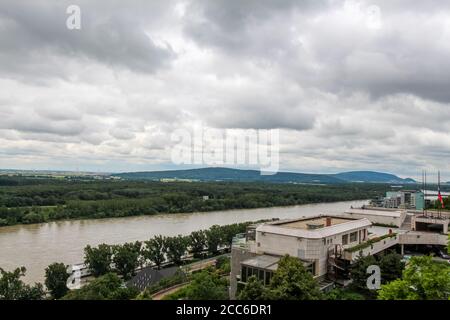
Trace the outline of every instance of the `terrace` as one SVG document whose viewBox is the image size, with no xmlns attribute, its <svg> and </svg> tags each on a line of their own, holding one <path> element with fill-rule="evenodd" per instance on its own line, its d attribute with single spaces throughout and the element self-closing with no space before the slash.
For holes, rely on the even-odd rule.
<svg viewBox="0 0 450 320">
<path fill-rule="evenodd" d="M 356 259 L 357 257 L 361 255 L 365 256 L 369 255 L 373 255 L 399 243 L 399 235 L 396 233 L 390 233 L 381 236 L 375 237 L 359 244 L 348 248 L 344 249 L 344 259 L 352 261 Z"/>
</svg>

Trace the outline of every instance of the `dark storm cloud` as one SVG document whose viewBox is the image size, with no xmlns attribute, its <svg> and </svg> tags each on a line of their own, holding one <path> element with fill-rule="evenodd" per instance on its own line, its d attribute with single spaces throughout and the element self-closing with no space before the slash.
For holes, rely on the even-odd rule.
<svg viewBox="0 0 450 320">
<path fill-rule="evenodd" d="M 308 0 L 302 1 L 288 0 L 284 1 L 268 0 L 230 1 L 224 0 L 212 1 L 191 1 L 187 10 L 185 26 L 185 33 L 201 45 L 225 49 L 240 54 L 256 54 L 263 55 L 274 50 L 279 49 L 279 45 L 284 43 L 286 39 L 279 35 L 287 30 L 278 29 L 279 25 L 275 24 L 269 26 L 264 34 L 254 33 L 255 29 L 264 30 L 265 22 L 273 20 L 278 17 L 284 19 L 292 17 L 292 10 L 299 10 L 304 13 L 313 12 L 327 6 L 328 1 L 318 1 Z"/>
<path fill-rule="evenodd" d="M 127 68 L 137 72 L 152 73 L 168 65 L 174 54 L 167 42 L 156 44 L 152 36 L 145 31 L 143 19 L 132 14 L 119 5 L 118 1 L 102 2 L 103 6 L 92 4 L 88 1 L 58 1 L 57 3 L 39 0 L 35 1 L 7 1 L 0 2 L 0 67 L 4 73 L 22 76 L 27 73 L 31 73 L 38 77 L 55 76 L 64 76 L 66 70 L 60 70 L 69 59 L 93 60 L 110 66 Z M 66 19 L 70 16 L 66 12 L 66 7 L 75 3 L 81 7 L 81 30 L 69 30 L 66 26 Z M 157 18 L 158 14 L 150 10 L 146 12 L 148 19 Z M 143 7 L 140 0 L 138 4 Z"/>
<path fill-rule="evenodd" d="M 436 1 L 422 1 L 414 5 L 407 1 L 319 1 L 307 1 L 209 1 L 193 2 L 184 31 L 200 45 L 213 47 L 227 54 L 254 60 L 266 60 L 282 69 L 288 75 L 301 84 L 340 94 L 350 94 L 354 91 L 365 91 L 375 98 L 398 93 L 410 93 L 428 99 L 450 103 L 450 65 L 447 61 L 450 54 L 450 34 L 446 22 L 449 12 L 449 4 Z M 377 15 L 370 15 L 375 6 Z"/>
</svg>

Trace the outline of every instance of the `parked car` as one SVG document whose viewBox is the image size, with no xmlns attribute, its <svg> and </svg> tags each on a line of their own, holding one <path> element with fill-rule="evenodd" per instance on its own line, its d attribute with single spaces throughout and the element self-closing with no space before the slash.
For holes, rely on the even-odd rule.
<svg viewBox="0 0 450 320">
<path fill-rule="evenodd" d="M 450 260 L 450 256 L 445 249 L 438 249 L 436 253 L 440 258 Z"/>
</svg>

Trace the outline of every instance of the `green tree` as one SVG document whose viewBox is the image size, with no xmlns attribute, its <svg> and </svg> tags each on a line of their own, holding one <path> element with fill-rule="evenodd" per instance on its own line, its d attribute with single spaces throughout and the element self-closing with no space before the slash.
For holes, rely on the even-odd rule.
<svg viewBox="0 0 450 320">
<path fill-rule="evenodd" d="M 232 246 L 232 241 L 235 236 L 240 233 L 244 233 L 246 230 L 248 224 L 244 223 L 239 223 L 241 224 L 237 224 L 225 225 L 221 227 L 222 231 L 222 239 L 221 244 L 228 246 Z"/>
<path fill-rule="evenodd" d="M 373 255 L 365 256 L 359 255 L 354 263 L 351 267 L 351 276 L 352 280 L 351 288 L 356 291 L 360 292 L 369 297 L 372 297 L 375 293 L 367 288 L 367 280 L 370 275 L 367 272 L 367 268 L 372 265 L 379 265 L 376 259 Z"/>
<path fill-rule="evenodd" d="M 313 278 L 312 274 L 306 270 L 301 261 L 297 258 L 286 255 L 280 259 L 277 270 L 275 272 L 270 282 L 269 289 L 267 293 L 267 298 L 271 300 L 315 300 L 323 298 L 322 294 L 319 289 L 317 282 Z"/>
<path fill-rule="evenodd" d="M 248 278 L 247 282 L 243 288 L 240 292 L 238 296 L 238 300 L 264 300 L 267 295 L 267 290 L 266 288 L 261 281 L 256 278 L 256 276 L 250 276 L 252 277 Z"/>
<path fill-rule="evenodd" d="M 111 271 L 111 267 L 113 251 L 111 246 L 106 244 L 100 244 L 97 248 L 93 248 L 89 245 L 85 247 L 84 252 L 85 253 L 84 262 L 88 267 L 95 277 L 100 276 L 110 272 Z"/>
<path fill-rule="evenodd" d="M 403 272 L 402 277 L 382 286 L 378 293 L 378 299 L 383 300 L 418 300 L 446 300 L 450 298 L 450 267 L 446 264 L 434 261 L 431 256 L 418 256 L 412 258 Z"/>
<path fill-rule="evenodd" d="M 177 235 L 179 236 L 165 238 L 165 241 L 167 256 L 169 260 L 177 265 L 181 265 L 182 263 L 182 259 L 183 255 L 185 255 L 187 248 L 187 239 L 181 235 Z"/>
<path fill-rule="evenodd" d="M 419 300 L 420 297 L 417 291 L 413 289 L 409 286 L 408 282 L 401 279 L 397 279 L 385 285 L 382 285 L 381 289 L 378 292 L 378 300 Z"/>
<path fill-rule="evenodd" d="M 383 284 L 390 282 L 399 278 L 401 278 L 405 265 L 402 260 L 402 256 L 394 252 L 392 252 L 381 256 L 378 260 L 379 265 L 381 270 L 381 280 Z"/>
<path fill-rule="evenodd" d="M 164 263 L 165 259 L 165 255 L 166 249 L 164 236 L 159 235 L 147 241 L 145 241 L 145 248 L 144 248 L 142 253 L 145 258 L 156 265 L 159 270 L 160 268 L 163 262 Z"/>
<path fill-rule="evenodd" d="M 137 289 L 133 287 L 129 288 L 125 287 L 122 281 L 116 274 L 112 273 L 108 273 L 94 280 L 80 289 L 72 290 L 66 295 L 61 299 L 66 300 L 129 300 L 135 298 L 139 293 Z"/>
<path fill-rule="evenodd" d="M 187 299 L 192 300 L 224 300 L 228 299 L 227 284 L 228 284 L 227 280 L 223 278 L 215 272 L 210 272 L 209 270 L 205 270 L 194 275 L 191 283 L 186 289 L 186 293 Z"/>
<path fill-rule="evenodd" d="M 335 288 L 326 294 L 325 297 L 328 300 L 365 300 L 365 299 L 364 295 L 362 295 L 356 292 L 351 291 L 347 289 Z"/>
<path fill-rule="evenodd" d="M 200 230 L 201 231 L 195 231 L 190 234 L 189 239 L 189 243 L 192 254 L 193 253 L 194 257 L 199 257 L 200 255 L 204 250 L 206 246 L 206 236 L 204 231 Z"/>
<path fill-rule="evenodd" d="M 225 256 L 221 256 L 217 258 L 215 265 L 215 267 L 219 273 L 224 274 L 229 274 L 231 271 L 231 262 L 230 257 Z"/>
<path fill-rule="evenodd" d="M 206 239 L 208 250 L 212 255 L 217 254 L 218 250 L 218 246 L 220 245 L 222 241 L 223 235 L 221 227 L 217 225 L 213 225 L 211 228 L 205 231 Z"/>
<path fill-rule="evenodd" d="M 44 300 L 46 296 L 46 293 L 44 288 L 42 284 L 40 283 L 35 283 L 35 285 L 33 286 L 26 285 L 24 286 L 20 300 Z"/>
<path fill-rule="evenodd" d="M 45 284 L 54 299 L 58 299 L 65 295 L 68 291 L 67 284 L 67 279 L 71 276 L 67 271 L 67 266 L 62 263 L 54 263 L 50 265 L 45 269 Z"/>
<path fill-rule="evenodd" d="M 8 272 L 1 268 L 0 269 L 0 300 L 41 300 L 45 298 L 45 293 L 42 284 L 37 283 L 33 286 L 26 285 L 20 278 L 25 276 L 26 271 L 26 267 L 20 267 L 11 272 Z"/>
<path fill-rule="evenodd" d="M 134 243 L 126 243 L 122 245 L 117 245 L 113 247 L 113 258 L 112 260 L 118 273 L 123 276 L 123 278 L 127 280 L 131 278 L 135 273 L 135 271 L 139 265 L 139 259 L 141 252 L 142 243 L 138 241 Z"/>
</svg>

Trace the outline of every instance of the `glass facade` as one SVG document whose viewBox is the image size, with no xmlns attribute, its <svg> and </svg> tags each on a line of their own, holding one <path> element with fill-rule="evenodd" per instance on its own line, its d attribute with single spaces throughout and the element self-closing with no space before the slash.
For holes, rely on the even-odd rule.
<svg viewBox="0 0 450 320">
<path fill-rule="evenodd" d="M 268 285 L 273 275 L 273 272 L 271 271 L 266 270 L 247 266 L 242 266 L 241 271 L 241 281 L 246 283 L 251 276 L 256 276 L 257 279 L 266 285 Z"/>
<path fill-rule="evenodd" d="M 344 245 L 348 244 L 348 234 L 346 234 L 342 236 L 342 244 Z"/>
<path fill-rule="evenodd" d="M 247 282 L 250 277 L 255 275 L 257 279 L 266 285 L 269 285 L 271 279 L 273 275 L 273 271 L 266 270 L 264 269 L 247 266 L 243 265 L 241 269 L 241 282 Z M 313 275 L 317 274 L 316 273 L 316 262 L 312 262 L 305 265 L 305 269 Z"/>
</svg>

